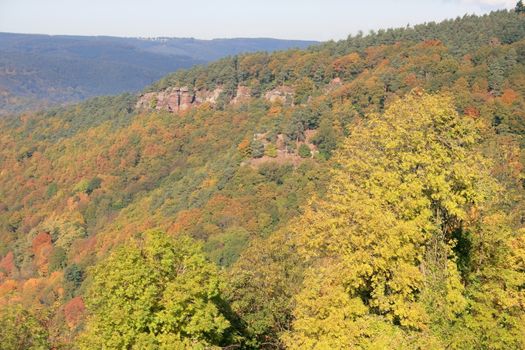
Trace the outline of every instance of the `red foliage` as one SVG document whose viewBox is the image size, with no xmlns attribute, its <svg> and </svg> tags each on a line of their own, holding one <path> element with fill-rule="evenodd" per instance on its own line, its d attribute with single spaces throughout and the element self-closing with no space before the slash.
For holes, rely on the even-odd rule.
<svg viewBox="0 0 525 350">
<path fill-rule="evenodd" d="M 478 109 L 472 106 L 470 106 L 465 108 L 464 113 L 466 116 L 473 117 L 479 117 L 480 113 Z"/>
<path fill-rule="evenodd" d="M 51 236 L 49 233 L 45 232 L 41 232 L 32 240 L 33 253 L 37 254 L 41 249 L 44 246 L 51 244 L 52 240 L 51 241 Z"/>
<path fill-rule="evenodd" d="M 68 327 L 73 328 L 78 325 L 83 316 L 85 312 L 85 305 L 81 297 L 79 296 L 72 299 L 64 305 L 64 314 Z"/>
<path fill-rule="evenodd" d="M 4 272 L 7 276 L 11 276 L 12 278 L 13 272 L 14 272 L 16 267 L 14 263 L 14 255 L 12 251 L 8 252 L 6 256 L 0 260 L 0 272 Z"/>
<path fill-rule="evenodd" d="M 53 248 L 51 236 L 48 232 L 41 232 L 33 239 L 32 244 L 32 251 L 35 257 L 35 262 L 40 272 L 45 275 L 48 271 L 48 258 Z"/>
</svg>

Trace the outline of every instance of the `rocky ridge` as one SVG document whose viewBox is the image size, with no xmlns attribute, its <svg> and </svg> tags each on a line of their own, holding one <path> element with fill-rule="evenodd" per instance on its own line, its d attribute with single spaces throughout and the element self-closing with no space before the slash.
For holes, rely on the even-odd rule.
<svg viewBox="0 0 525 350">
<path fill-rule="evenodd" d="M 150 109 L 157 110 L 164 110 L 174 113 L 187 110 L 193 106 L 208 102 L 208 103 L 215 104 L 223 90 L 222 88 L 217 88 L 213 91 L 201 90 L 197 91 L 191 90 L 187 87 L 174 87 L 158 92 L 149 92 L 141 95 L 138 100 L 136 106 L 137 109 L 146 110 Z"/>
<path fill-rule="evenodd" d="M 193 90 L 187 87 L 172 87 L 156 92 L 148 92 L 140 95 L 135 107 L 140 110 L 162 110 L 174 113 L 182 112 L 199 105 L 206 103 L 214 105 L 218 102 L 224 91 L 223 86 L 219 86 L 212 90 L 207 90 L 203 89 L 197 90 Z M 264 93 L 263 98 L 272 103 L 280 102 L 293 104 L 294 92 L 294 88 L 287 86 L 279 86 Z M 237 89 L 234 97 L 230 99 L 229 104 L 236 104 L 249 101 L 252 97 L 252 89 L 246 86 L 238 85 Z"/>
</svg>

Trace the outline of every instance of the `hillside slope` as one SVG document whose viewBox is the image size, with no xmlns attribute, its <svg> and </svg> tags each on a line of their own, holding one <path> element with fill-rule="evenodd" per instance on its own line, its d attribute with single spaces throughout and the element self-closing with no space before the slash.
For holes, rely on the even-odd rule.
<svg viewBox="0 0 525 350">
<path fill-rule="evenodd" d="M 119 301 L 99 309 L 92 288 L 113 287 L 104 269 L 115 268 L 114 278 L 125 281 L 131 265 L 116 247 L 140 247 L 143 232 L 154 227 L 177 239 L 188 235 L 220 270 L 214 297 L 224 325 L 219 333 L 186 332 L 184 320 L 173 329 L 179 342 L 248 348 L 381 348 L 422 349 L 523 348 L 525 261 L 523 161 L 525 141 L 525 16 L 503 10 L 483 17 L 474 16 L 406 29 L 391 30 L 300 50 L 238 55 L 166 76 L 140 93 L 96 98 L 79 104 L 0 120 L 0 308 L 18 304 L 47 327 L 43 331 L 54 346 L 72 347 L 80 333 L 80 348 L 101 327 L 99 343 L 118 326 L 98 323 L 106 310 L 118 313 Z M 143 309 L 136 296 L 144 294 L 139 283 L 126 305 L 139 305 L 132 334 L 121 342 L 138 348 L 145 337 L 156 346 L 163 345 L 162 325 L 173 321 L 155 307 Z M 150 323 L 158 311 L 164 319 Z M 187 284 L 192 292 L 198 283 Z"/>
<path fill-rule="evenodd" d="M 271 39 L 226 39 L 204 40 L 177 38 L 159 38 L 153 39 L 76 36 L 59 36 L 1 33 L 0 35 L 0 113 L 13 112 L 35 108 L 44 105 L 78 101 L 95 96 L 137 91 L 168 73 L 242 52 L 271 51 L 286 49 L 294 47 L 305 48 L 315 42 Z"/>
</svg>

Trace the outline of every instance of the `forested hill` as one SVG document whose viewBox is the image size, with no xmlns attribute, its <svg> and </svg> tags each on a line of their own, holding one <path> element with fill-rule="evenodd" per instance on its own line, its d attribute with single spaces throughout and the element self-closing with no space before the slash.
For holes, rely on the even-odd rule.
<svg viewBox="0 0 525 350">
<path fill-rule="evenodd" d="M 523 24 L 519 17 L 509 18 L 509 14 L 504 11 L 500 11 L 481 16 L 466 15 L 438 23 L 433 22 L 400 28 L 382 30 L 371 32 L 365 36 L 361 33 L 355 36 L 350 35 L 347 40 L 334 43 L 328 43 L 314 47 L 323 50 L 330 48 L 338 54 L 350 53 L 355 51 L 360 52 L 372 46 L 385 45 L 392 45 L 399 41 L 415 43 L 426 40 L 439 40 L 447 47 L 450 53 L 457 56 L 467 54 L 476 50 L 495 39 L 501 43 L 510 44 L 523 38 Z"/>
<path fill-rule="evenodd" d="M 0 120 L 0 336 L 6 349 L 30 348 L 107 349 L 212 348 L 281 349 L 525 349 L 525 192 L 524 179 L 525 115 L 525 16 L 518 11 L 498 11 L 482 17 L 467 16 L 454 20 L 380 32 L 301 50 L 244 54 L 174 73 L 145 88 L 142 93 L 92 99 L 75 105 Z"/>
<path fill-rule="evenodd" d="M 95 96 L 139 91 L 145 86 L 178 69 L 208 62 L 227 56 L 244 52 L 271 51 L 293 48 L 304 48 L 316 42 L 310 41 L 247 38 L 203 40 L 188 38 L 125 38 L 102 36 L 64 36 L 0 33 L 0 109 L 0 113 L 21 111 L 58 103 L 78 101 Z"/>
</svg>

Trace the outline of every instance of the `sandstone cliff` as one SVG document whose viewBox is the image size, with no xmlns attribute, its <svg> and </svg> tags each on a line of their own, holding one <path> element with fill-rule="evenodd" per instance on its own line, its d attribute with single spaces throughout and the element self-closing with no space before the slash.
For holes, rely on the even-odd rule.
<svg viewBox="0 0 525 350">
<path fill-rule="evenodd" d="M 174 113 L 184 111 L 204 103 L 208 103 L 212 105 L 216 105 L 224 90 L 220 85 L 213 90 L 193 90 L 186 87 L 171 87 L 161 91 L 155 92 L 150 92 L 142 94 L 137 101 L 136 108 L 142 110 L 163 110 Z M 286 86 L 280 86 L 265 93 L 263 97 L 270 102 L 293 103 L 294 90 L 290 87 Z M 239 85 L 236 90 L 235 97 L 231 98 L 229 104 L 236 104 L 249 101 L 252 97 L 252 92 L 250 88 L 246 86 Z"/>
</svg>

